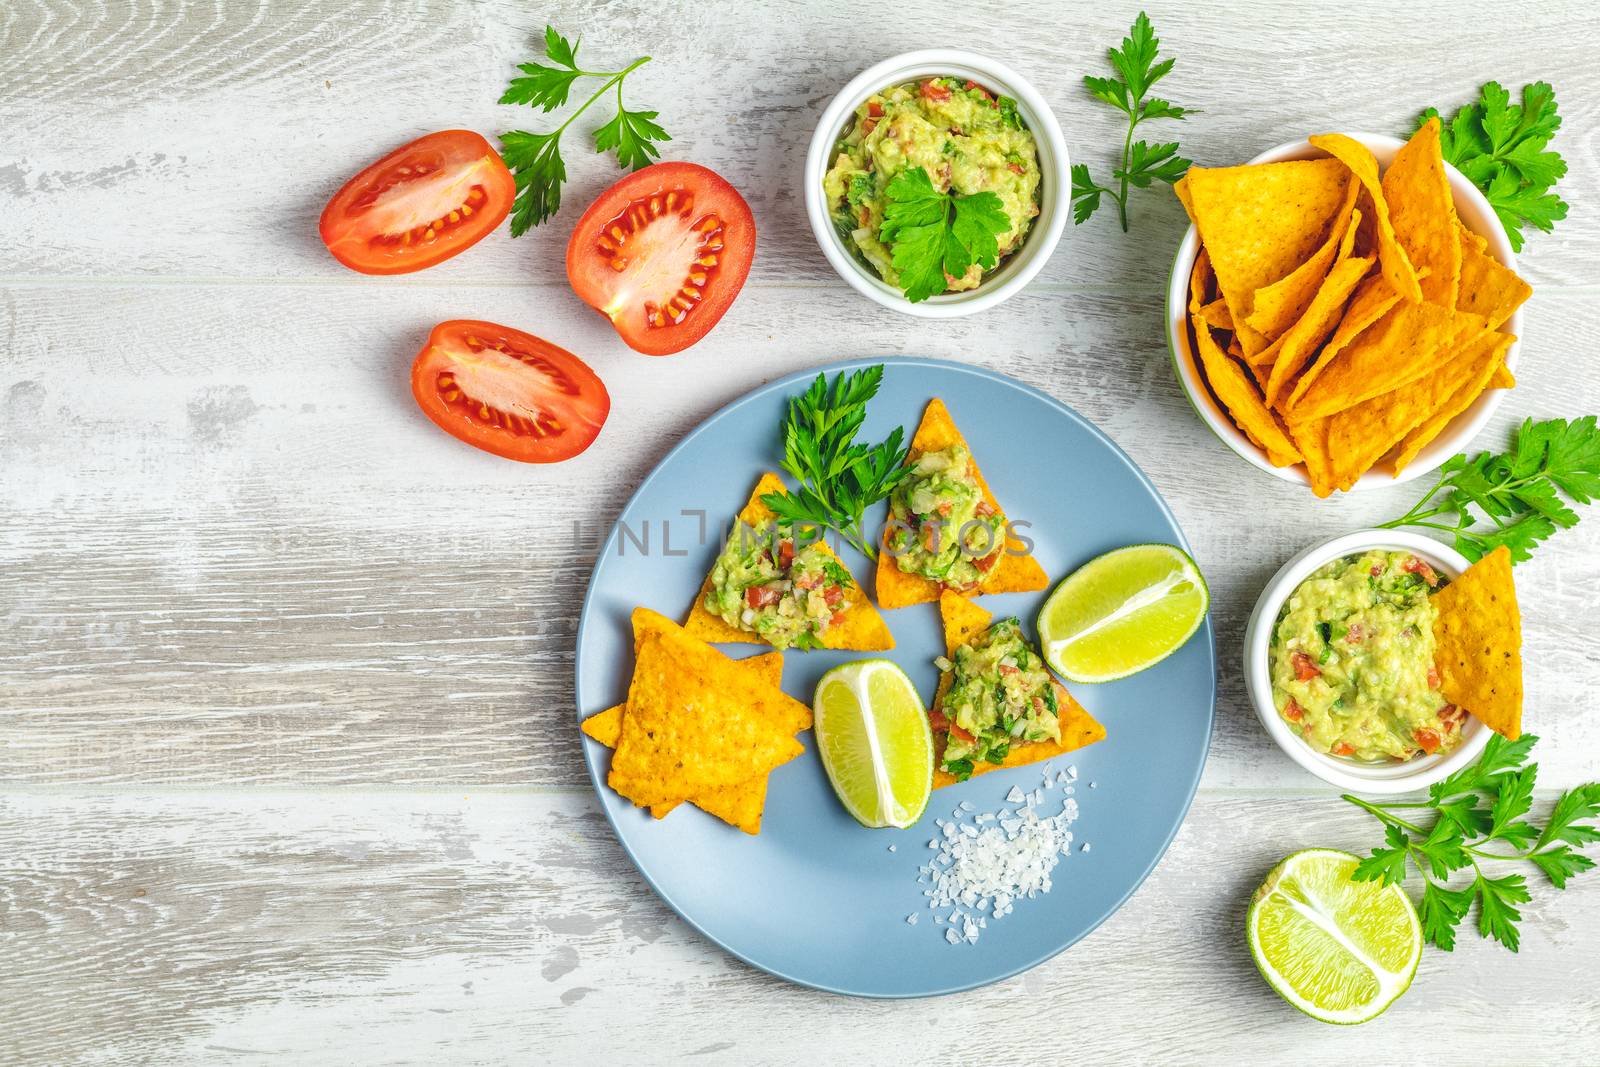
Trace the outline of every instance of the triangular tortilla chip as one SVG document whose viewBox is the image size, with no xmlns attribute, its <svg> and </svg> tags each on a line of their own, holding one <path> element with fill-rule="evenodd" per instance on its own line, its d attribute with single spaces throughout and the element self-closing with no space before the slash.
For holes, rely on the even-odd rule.
<svg viewBox="0 0 1600 1067">
<path fill-rule="evenodd" d="M 1460 383 L 1456 389 L 1444 403 L 1408 434 L 1391 452 L 1390 464 L 1392 474 L 1398 476 L 1435 437 L 1453 420 L 1473 404 L 1486 389 L 1495 387 L 1502 375 L 1509 375 L 1504 366 L 1504 360 L 1512 339 L 1509 335 L 1490 333 L 1480 343 L 1491 345 L 1495 351 L 1486 365 L 1480 367 L 1478 372 Z M 1501 342 L 1494 338 L 1505 338 Z"/>
<path fill-rule="evenodd" d="M 1423 299 L 1450 308 L 1455 308 L 1462 266 L 1461 247 L 1453 198 L 1441 153 L 1439 120 L 1436 116 L 1424 123 L 1398 153 L 1382 178 L 1382 191 L 1398 240 L 1413 267 L 1430 273 L 1419 279 Z"/>
<path fill-rule="evenodd" d="M 1496 367 L 1491 377 L 1488 388 L 1514 388 L 1516 384 L 1515 376 L 1504 363 Z"/>
<path fill-rule="evenodd" d="M 882 617 L 872 605 L 858 581 L 851 575 L 851 586 L 843 593 L 843 616 L 824 630 L 822 644 L 827 649 L 861 651 L 887 650 L 894 648 L 894 639 Z M 736 628 L 705 608 L 705 597 L 711 589 L 712 577 L 709 571 L 685 620 L 684 628 L 691 635 L 707 642 L 724 643 L 769 644 L 756 634 Z M 736 521 L 752 528 L 777 517 L 760 499 L 767 494 L 785 491 L 785 486 L 777 474 L 769 472 L 762 476 Z M 820 547 L 844 567 L 843 563 L 824 540 Z"/>
<path fill-rule="evenodd" d="M 911 441 L 906 463 L 910 464 L 926 452 L 940 451 L 959 444 L 973 454 L 973 474 L 984 500 L 999 513 L 1007 514 L 997 501 L 983 476 L 976 457 L 955 424 L 942 400 L 935 398 L 928 404 L 918 428 Z M 1000 558 L 975 589 L 961 594 L 967 596 L 1040 590 L 1048 586 L 1048 576 L 1018 538 L 1009 535 Z M 939 583 L 903 571 L 886 550 L 880 550 L 875 577 L 877 603 L 885 610 L 939 600 L 944 587 Z M 888 531 L 886 527 L 881 544 L 887 544 Z"/>
<path fill-rule="evenodd" d="M 1462 258 L 1460 284 L 1456 305 L 1457 309 L 1485 316 L 1489 329 L 1498 329 L 1531 294 L 1531 287 L 1513 271 L 1485 252 L 1486 242 L 1461 226 L 1459 233 Z"/>
<path fill-rule="evenodd" d="M 1335 327 L 1356 287 L 1367 274 L 1374 261 L 1371 257 L 1352 257 L 1351 252 L 1361 217 L 1359 210 L 1354 210 L 1348 223 L 1335 262 L 1299 319 L 1281 335 L 1262 356 L 1273 356 L 1272 368 L 1264 391 L 1268 407 L 1276 407 L 1284 391 L 1294 376 L 1302 370 L 1308 357 Z"/>
<path fill-rule="evenodd" d="M 1304 371 L 1296 382 L 1282 406 L 1291 411 L 1331 362 L 1344 348 L 1364 331 L 1386 315 L 1401 299 L 1385 275 L 1367 277 L 1359 286 L 1346 308 L 1338 326 L 1333 335 L 1318 353 L 1314 363 Z"/>
<path fill-rule="evenodd" d="M 1521 622 L 1512 573 L 1511 555 L 1505 546 L 1498 547 L 1430 598 L 1437 612 L 1434 622 L 1435 662 L 1440 678 L 1440 693 L 1510 740 L 1520 737 L 1523 696 L 1523 674 L 1521 654 Z"/>
<path fill-rule="evenodd" d="M 1347 258 L 1359 225 L 1360 215 L 1354 206 L 1361 187 L 1357 181 L 1348 181 L 1345 198 L 1334 217 L 1322 245 L 1288 275 L 1256 291 L 1252 299 L 1253 310 L 1247 321 L 1250 327 L 1272 342 L 1277 341 L 1293 325 L 1302 318 L 1326 279 L 1336 260 Z"/>
<path fill-rule="evenodd" d="M 1408 302 L 1421 301 L 1422 293 L 1414 267 L 1396 237 L 1382 190 L 1376 158 L 1364 145 L 1342 134 L 1311 135 L 1308 142 L 1343 162 L 1351 170 L 1366 193 L 1365 202 L 1375 226 L 1380 269 L 1391 290 Z"/>
<path fill-rule="evenodd" d="M 1179 184 L 1179 194 L 1207 249 L 1220 292 L 1226 300 L 1245 353 L 1250 357 L 1268 347 L 1268 340 L 1248 324 L 1255 293 L 1290 274 L 1322 245 L 1346 198 L 1351 175 L 1347 167 L 1336 159 L 1318 159 L 1218 168 L 1191 167 Z"/>
<path fill-rule="evenodd" d="M 1442 410 L 1458 391 L 1478 382 L 1479 392 L 1497 363 L 1502 361 L 1511 336 L 1491 331 L 1485 331 L 1432 373 L 1396 390 L 1362 402 L 1327 418 L 1327 449 L 1331 462 L 1331 482 L 1335 488 L 1348 491 L 1359 477 L 1428 418 L 1431 413 Z"/>
<path fill-rule="evenodd" d="M 1023 742 L 1013 745 L 1002 764 L 975 762 L 972 777 L 996 770 L 1032 764 L 1081 748 L 1106 737 L 1105 728 L 1086 711 L 1059 682 L 1052 679 L 1057 699 L 1057 717 L 1060 730 L 1060 741 Z M 953 659 L 957 648 L 969 642 L 987 628 L 992 619 L 992 614 L 976 604 L 946 591 L 939 600 L 946 645 L 946 656 Z M 947 736 L 936 733 L 933 789 L 958 784 L 959 780 L 940 769 Z M 951 683 L 951 672 L 942 672 L 933 707 L 940 708 Z"/>
<path fill-rule="evenodd" d="M 1326 498 L 1334 491 L 1333 466 L 1327 444 L 1327 419 L 1316 419 L 1298 423 L 1289 417 L 1284 423 L 1286 431 L 1295 444 L 1303 460 L 1313 492 L 1318 498 Z"/>
<path fill-rule="evenodd" d="M 1294 419 L 1301 420 L 1331 415 L 1425 378 L 1458 351 L 1462 344 L 1475 338 L 1485 329 L 1484 317 L 1426 301 L 1418 304 L 1399 303 L 1375 324 L 1352 340 L 1290 408 Z"/>
<path fill-rule="evenodd" d="M 718 818 L 752 835 L 758 834 L 767 790 L 767 775 L 763 774 L 742 782 L 690 798 L 689 802 Z M 584 733 L 606 747 L 615 749 L 627 705 L 620 704 L 584 719 L 580 726 Z M 781 685 L 783 653 L 774 651 L 734 662 L 735 668 L 774 687 Z M 658 819 L 663 818 L 680 803 L 674 801 L 652 807 L 651 814 Z M 794 721 L 795 731 L 808 728 L 811 723 Z M 636 634 L 636 647 L 642 640 L 642 634 Z"/>
<path fill-rule="evenodd" d="M 737 670 L 732 660 L 645 608 L 634 611 L 635 631 L 641 634 L 634 672 L 608 781 L 612 788 L 641 807 L 688 799 L 762 775 L 804 750 L 788 727 L 810 714 L 780 690 Z"/>
<path fill-rule="evenodd" d="M 1195 347 L 1204 375 L 1218 401 L 1243 432 L 1266 451 L 1270 462 L 1277 466 L 1287 466 L 1299 461 L 1301 457 L 1293 442 L 1286 434 L 1275 413 L 1267 408 L 1255 385 L 1236 362 L 1220 350 L 1206 323 L 1193 319 Z"/>
</svg>

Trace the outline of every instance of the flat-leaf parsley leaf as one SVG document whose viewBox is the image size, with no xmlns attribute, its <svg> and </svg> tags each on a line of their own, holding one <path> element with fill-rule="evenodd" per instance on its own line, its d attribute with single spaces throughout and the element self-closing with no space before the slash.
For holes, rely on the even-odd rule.
<svg viewBox="0 0 1600 1067">
<path fill-rule="evenodd" d="M 938 189 L 922 166 L 900 171 L 885 187 L 886 204 L 878 238 L 891 249 L 891 257 L 905 295 L 912 302 L 920 302 L 947 290 L 949 279 L 961 279 L 975 264 L 987 271 L 997 265 L 999 252 L 998 237 L 1012 228 L 999 196 L 988 191 L 963 196 Z"/>
</svg>

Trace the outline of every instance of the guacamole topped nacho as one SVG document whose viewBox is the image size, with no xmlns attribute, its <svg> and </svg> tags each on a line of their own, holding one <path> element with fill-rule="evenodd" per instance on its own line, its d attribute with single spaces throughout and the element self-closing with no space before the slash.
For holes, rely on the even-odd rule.
<svg viewBox="0 0 1600 1067">
<path fill-rule="evenodd" d="M 822 648 L 823 637 L 837 615 L 843 615 L 845 591 L 855 586 L 850 574 L 819 542 L 803 543 L 791 526 L 768 520 L 753 528 L 737 522 L 711 572 L 710 587 L 703 600 L 706 610 L 736 628 L 751 632 L 776 648 Z"/>
<path fill-rule="evenodd" d="M 970 452 L 960 443 L 922 454 L 912 463 L 910 473 L 897 486 L 890 498 L 888 548 L 901 570 L 957 589 L 972 588 L 995 566 L 1005 546 L 1006 517 L 985 500 L 977 481 Z"/>
</svg>

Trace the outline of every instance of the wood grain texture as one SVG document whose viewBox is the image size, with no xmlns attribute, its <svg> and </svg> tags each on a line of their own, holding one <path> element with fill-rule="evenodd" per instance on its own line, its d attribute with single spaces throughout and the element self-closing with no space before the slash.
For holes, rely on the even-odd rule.
<svg viewBox="0 0 1600 1067">
<path fill-rule="evenodd" d="M 887 20 L 848 4 L 547 4 L 437 0 L 16 0 L 0 10 L 0 599 L 0 1062 L 727 1062 L 1231 1062 L 1476 1061 L 1491 1047 L 1519 1062 L 1600 1062 L 1600 1003 L 1570 972 L 1600 948 L 1600 881 L 1536 892 L 1519 957 L 1469 939 L 1452 955 L 1429 952 L 1415 988 L 1379 1023 L 1337 1034 L 1293 1014 L 1253 974 L 1238 925 L 1247 894 L 1281 855 L 1306 845 L 1370 848 L 1373 827 L 1281 756 L 1253 720 L 1237 670 L 1244 619 L 1269 574 L 1312 538 L 1393 516 L 1415 499 L 1407 486 L 1326 502 L 1256 472 L 1224 450 L 1189 411 L 1168 366 L 1159 304 L 1183 212 L 1162 190 L 1137 197 L 1130 235 L 1105 216 L 1073 230 L 1027 294 L 972 320 L 930 323 L 875 308 L 832 275 L 810 235 L 797 175 L 816 117 L 839 86 L 875 60 L 914 47 L 965 45 L 1007 57 L 1052 103 L 1075 157 L 1103 173 L 1122 130 L 1078 88 L 1138 6 L 966 3 Z M 1061 398 L 1114 437 L 1162 490 L 1192 541 L 1213 590 L 1220 682 L 1216 737 L 1196 808 L 1158 872 L 1126 908 L 1069 953 L 1016 980 L 928 1005 L 848 1001 L 793 988 L 738 964 L 673 917 L 639 879 L 601 818 L 579 761 L 570 681 L 578 602 L 604 530 L 660 455 L 719 406 L 772 378 L 850 356 L 948 357 L 1006 372 Z M 618 171 L 586 148 L 596 115 L 569 133 L 567 206 L 553 224 L 408 278 L 364 279 L 333 264 L 314 233 L 325 198 L 365 160 L 432 128 L 546 128 L 545 116 L 493 102 L 547 20 L 577 36 L 596 63 L 653 54 L 629 94 L 661 111 L 670 157 L 712 163 L 749 196 L 762 235 L 751 283 L 720 328 L 688 354 L 656 361 L 632 354 L 567 288 L 557 268 L 572 219 Z M 1590 59 L 1600 15 L 1576 1 L 1526 6 L 1495 20 L 1466 2 L 1344 6 L 1224 0 L 1154 13 L 1179 65 L 1163 87 L 1203 113 L 1170 130 L 1199 163 L 1226 164 L 1319 128 L 1402 132 L 1421 105 L 1464 102 L 1481 79 L 1554 81 L 1561 96 L 1570 219 L 1530 241 L 1520 268 L 1533 283 L 1519 387 L 1479 443 L 1493 446 L 1524 416 L 1577 415 L 1600 407 L 1600 215 L 1595 212 L 1600 76 Z M 438 433 L 413 408 L 405 371 L 433 322 L 477 316 L 520 325 L 584 354 L 612 387 L 613 421 L 584 457 L 547 470 L 475 454 Z M 1527 621 L 1529 726 L 1541 734 L 1541 795 L 1600 774 L 1592 609 L 1600 590 L 1600 519 L 1592 518 L 1518 569 Z M 1070 1027 L 1015 1021 L 1017 998 L 1054 1005 Z"/>
</svg>

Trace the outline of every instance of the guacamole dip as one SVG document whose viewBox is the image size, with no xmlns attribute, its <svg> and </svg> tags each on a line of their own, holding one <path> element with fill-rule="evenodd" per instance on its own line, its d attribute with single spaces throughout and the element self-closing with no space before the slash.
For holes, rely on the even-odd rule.
<svg viewBox="0 0 1600 1067">
<path fill-rule="evenodd" d="M 1005 544 L 1006 517 L 988 504 L 977 481 L 970 452 L 959 444 L 943 450 L 923 453 L 891 494 L 889 517 L 889 552 L 901 570 L 959 590 L 975 586 L 999 559 Z"/>
<path fill-rule="evenodd" d="M 791 646 L 810 650 L 821 647 L 822 638 L 831 623 L 844 609 L 845 590 L 852 585 L 850 575 L 826 550 L 820 541 L 798 545 L 792 529 L 769 520 L 755 527 L 737 523 L 711 572 L 710 587 L 704 601 L 707 610 L 738 629 L 756 634 L 780 650 Z"/>
<path fill-rule="evenodd" d="M 1055 683 L 1039 655 L 1028 648 L 1016 619 L 1004 619 L 993 624 L 974 641 L 957 649 L 953 661 L 942 657 L 935 661 L 942 671 L 951 672 L 951 683 L 940 708 L 929 720 L 934 731 L 947 731 L 948 739 L 942 758 L 942 769 L 962 781 L 971 775 L 976 761 L 1003 763 L 1013 743 L 1060 739 Z"/>
<path fill-rule="evenodd" d="M 1463 712 L 1439 694 L 1432 623 L 1436 613 L 1428 595 L 1442 580 L 1426 562 L 1408 552 L 1377 550 L 1336 560 L 1315 571 L 1289 598 L 1273 631 L 1270 655 L 1274 706 L 1316 751 L 1363 760 L 1407 760 L 1420 753 L 1446 752 L 1460 743 Z"/>
<path fill-rule="evenodd" d="M 966 196 L 987 191 L 997 195 L 1012 228 L 998 237 L 1000 259 L 1019 247 L 1038 212 L 1040 173 L 1036 138 L 1023 124 L 1013 99 L 993 95 L 975 83 L 949 78 L 931 78 L 888 88 L 862 102 L 847 128 L 833 165 L 824 178 L 824 191 L 834 222 L 845 239 L 890 285 L 901 285 L 888 248 L 879 238 L 889 182 L 901 171 L 922 167 L 938 190 Z M 983 269 L 974 263 L 963 277 L 948 279 L 949 291 L 972 289 L 982 281 Z"/>
</svg>

